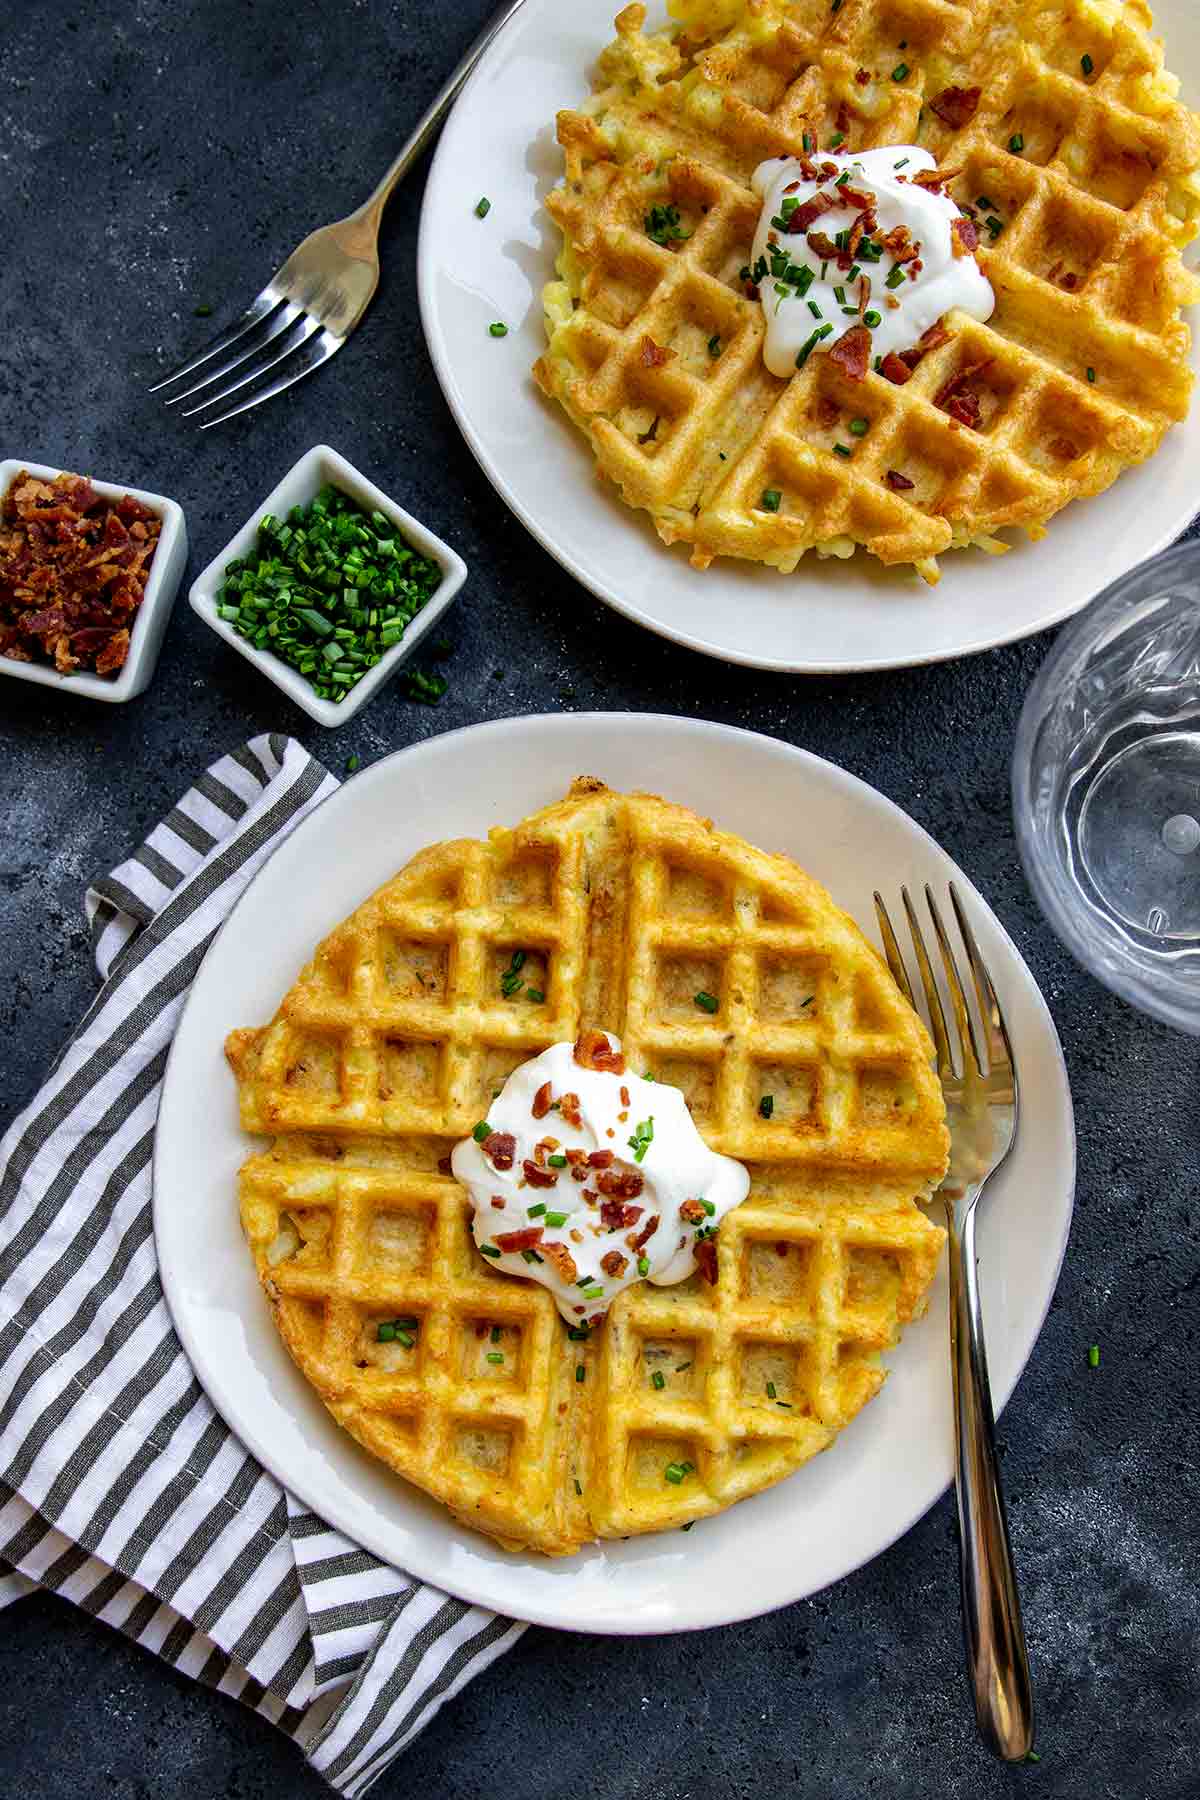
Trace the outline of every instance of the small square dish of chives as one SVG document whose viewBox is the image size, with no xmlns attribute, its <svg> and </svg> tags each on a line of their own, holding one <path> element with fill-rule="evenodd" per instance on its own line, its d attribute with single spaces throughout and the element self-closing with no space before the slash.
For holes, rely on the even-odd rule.
<svg viewBox="0 0 1200 1800">
<path fill-rule="evenodd" d="M 410 655 L 448 606 L 466 578 L 466 567 L 452 549 L 375 487 L 337 453 L 324 445 L 313 448 L 285 477 L 193 585 L 189 597 L 193 610 L 320 724 L 333 727 L 347 720 Z"/>
</svg>

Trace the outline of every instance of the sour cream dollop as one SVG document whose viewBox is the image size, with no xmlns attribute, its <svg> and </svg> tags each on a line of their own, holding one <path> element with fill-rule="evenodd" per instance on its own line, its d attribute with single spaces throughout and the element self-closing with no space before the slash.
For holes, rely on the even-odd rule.
<svg viewBox="0 0 1200 1800">
<path fill-rule="evenodd" d="M 963 220 L 967 241 L 972 237 L 970 223 L 948 195 L 917 186 L 912 177 L 936 167 L 935 159 L 923 148 L 900 145 L 850 153 L 814 152 L 808 164 L 818 170 L 818 180 L 806 175 L 799 159 L 772 158 L 758 166 L 752 185 L 765 200 L 749 265 L 758 285 L 767 328 L 764 358 L 768 370 L 783 379 L 793 373 L 805 349 L 827 351 L 859 322 L 860 279 L 865 275 L 871 284 L 866 310 L 872 336 L 871 359 L 910 349 L 949 310 L 956 307 L 982 322 L 990 317 L 996 304 L 993 290 L 972 252 L 955 254 L 953 222 Z M 876 222 L 866 241 L 883 249 L 876 261 L 870 248 L 855 257 L 859 272 L 851 282 L 848 271 L 813 247 L 809 234 L 834 240 L 839 232 L 849 231 L 864 209 L 851 199 L 816 216 L 806 232 L 780 230 L 775 223 L 820 192 L 832 196 L 842 175 L 851 194 L 870 193 Z M 911 244 L 920 245 L 917 261 L 898 262 L 882 241 L 899 227 L 906 227 Z M 782 279 L 777 273 L 783 253 L 791 267 Z M 885 284 L 897 267 L 903 271 L 890 288 Z M 827 165 L 837 165 L 835 174 L 819 176 Z"/>
<path fill-rule="evenodd" d="M 695 1127 L 681 1090 L 626 1071 L 617 1037 L 590 1031 L 575 1044 L 560 1042 L 513 1071 L 473 1136 L 456 1145 L 451 1158 L 453 1173 L 471 1194 L 475 1247 L 496 1269 L 541 1283 L 553 1294 L 564 1321 L 578 1327 L 600 1318 L 620 1293 L 643 1278 L 661 1286 L 683 1281 L 699 1265 L 715 1271 L 713 1236 L 723 1216 L 747 1197 L 751 1178 L 743 1165 L 708 1148 Z"/>
</svg>

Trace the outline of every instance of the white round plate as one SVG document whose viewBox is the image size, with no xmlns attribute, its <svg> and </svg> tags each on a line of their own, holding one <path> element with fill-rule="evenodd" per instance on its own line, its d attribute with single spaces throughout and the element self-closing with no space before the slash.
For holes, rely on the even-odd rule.
<svg viewBox="0 0 1200 1800">
<path fill-rule="evenodd" d="M 234 1083 L 221 1054 L 230 1027 L 266 1021 L 319 940 L 425 844 L 512 823 L 561 795 L 579 773 L 599 775 L 615 788 L 651 788 L 706 813 L 756 843 L 794 855 L 866 926 L 874 887 L 896 895 L 901 884 L 960 882 L 1009 1019 L 1023 1088 L 1019 1144 L 986 1200 L 980 1257 L 995 1399 L 1007 1399 L 1034 1345 L 1056 1282 L 1073 1204 L 1074 1142 L 1069 1088 L 1054 1027 L 1031 976 L 992 913 L 940 847 L 884 797 L 840 769 L 772 739 L 701 722 L 653 715 L 592 714 L 520 719 L 460 731 L 404 750 L 357 776 L 295 831 L 257 876 L 205 958 L 174 1041 L 157 1126 L 153 1211 L 164 1288 L 182 1341 L 212 1402 L 271 1473 L 324 1518 L 379 1555 L 465 1598 L 549 1626 L 623 1634 L 696 1628 L 750 1617 L 811 1593 L 868 1561 L 909 1527 L 941 1493 L 953 1475 L 946 1290 L 939 1277 L 928 1316 L 906 1333 L 883 1391 L 824 1455 L 786 1481 L 691 1530 L 630 1539 L 557 1560 L 505 1553 L 388 1471 L 338 1428 L 289 1358 L 274 1328 L 239 1227 L 236 1172 L 252 1146 L 239 1130 Z"/>
<path fill-rule="evenodd" d="M 808 555 L 792 576 L 725 558 L 699 573 L 688 562 L 686 546 L 664 547 L 644 512 L 634 513 L 594 474 L 590 449 L 560 408 L 540 396 L 529 370 L 545 344 L 540 290 L 552 276 L 561 238 L 541 205 L 563 169 L 554 134 L 554 112 L 584 100 L 594 57 L 611 38 L 618 0 L 529 0 L 476 69 L 445 129 L 426 188 L 417 272 L 424 329 L 441 386 L 467 442 L 500 495 L 539 541 L 576 578 L 615 608 L 666 637 L 734 663 L 808 673 L 905 666 L 980 651 L 1036 632 L 1072 614 L 1119 576 L 1172 541 L 1197 511 L 1195 470 L 1200 458 L 1200 404 L 1149 463 L 1125 473 L 1106 494 L 1068 507 L 1038 546 L 1014 530 L 1009 554 L 949 553 L 941 559 L 942 581 L 932 590 L 913 571 L 887 570 L 861 552 L 849 564 Z M 1158 0 L 1154 14 L 1185 95 L 1200 105 L 1200 21 L 1193 0 Z M 471 210 L 485 193 L 492 209 L 481 223 Z M 489 337 L 492 320 L 508 324 L 507 339 Z"/>
</svg>

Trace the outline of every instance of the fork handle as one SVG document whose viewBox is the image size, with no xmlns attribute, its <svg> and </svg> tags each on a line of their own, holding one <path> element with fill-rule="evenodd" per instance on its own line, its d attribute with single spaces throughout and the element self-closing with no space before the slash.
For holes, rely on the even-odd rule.
<svg viewBox="0 0 1200 1800">
<path fill-rule="evenodd" d="M 1021 1760 L 1032 1747 L 1034 1711 L 1029 1665 L 997 1459 L 975 1246 L 975 1208 L 957 1216 L 951 1206 L 949 1238 L 950 1314 L 956 1428 L 955 1447 L 963 1621 L 968 1665 L 980 1735 L 991 1750 L 1005 1761 Z"/>
<path fill-rule="evenodd" d="M 501 31 L 524 4 L 526 0 L 508 0 L 496 12 L 448 78 L 369 197 L 348 219 L 345 223 L 365 221 L 376 231 L 384 208 L 395 186 L 404 178 L 432 140 L 461 89 L 483 55 Z"/>
</svg>

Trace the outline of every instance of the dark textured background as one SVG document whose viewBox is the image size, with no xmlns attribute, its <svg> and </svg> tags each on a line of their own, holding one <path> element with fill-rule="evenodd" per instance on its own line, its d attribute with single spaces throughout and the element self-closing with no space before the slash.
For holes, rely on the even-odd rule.
<svg viewBox="0 0 1200 1800">
<path fill-rule="evenodd" d="M 93 989 L 80 903 L 88 877 L 126 852 L 205 762 L 258 729 L 292 731 L 334 768 L 476 720 L 571 707 L 681 710 L 767 731 L 833 759 L 879 786 L 941 840 L 986 893 L 1042 983 L 1066 1048 L 1080 1127 L 1079 1210 L 1058 1297 L 1000 1432 L 1040 1710 L 1039 1765 L 1007 1770 L 976 1745 L 962 1674 L 952 1509 L 947 1500 L 873 1566 L 808 1602 L 721 1633 L 626 1643 L 530 1631 L 517 1651 L 450 1705 L 374 1792 L 515 1800 L 702 1800 L 729 1795 L 978 1800 L 1029 1792 L 1090 1800 L 1180 1800 L 1200 1794 L 1196 1438 L 1198 1286 L 1196 1046 L 1124 1008 L 1070 963 L 1034 910 L 1018 869 L 1007 802 L 1007 765 L 1020 700 L 1048 645 L 1044 639 L 948 667 L 867 678 L 798 680 L 729 668 L 647 637 L 576 587 L 504 511 L 457 436 L 424 351 L 413 288 L 420 178 L 395 196 L 384 233 L 385 284 L 362 329 L 332 367 L 259 413 L 201 438 L 164 416 L 142 392 L 155 373 L 208 333 L 194 307 L 248 297 L 305 231 L 355 204 L 489 9 L 488 0 L 430 9 L 414 1 L 146 0 L 114 10 L 86 0 L 40 0 L 0 31 L 0 450 L 176 495 L 189 515 L 192 577 L 284 470 L 315 440 L 329 440 L 462 550 L 472 577 L 453 618 L 450 694 L 436 711 L 411 704 L 395 683 L 340 735 L 322 733 L 178 605 L 151 691 L 120 710 L 0 682 L 0 1022 L 6 1050 L 5 1117 L 30 1095 Z M 294 1748 L 255 1716 L 182 1680 L 65 1604 L 35 1596 L 0 1622 L 0 1791 L 7 1800 L 113 1795 L 165 1800 L 325 1794 Z"/>
</svg>

